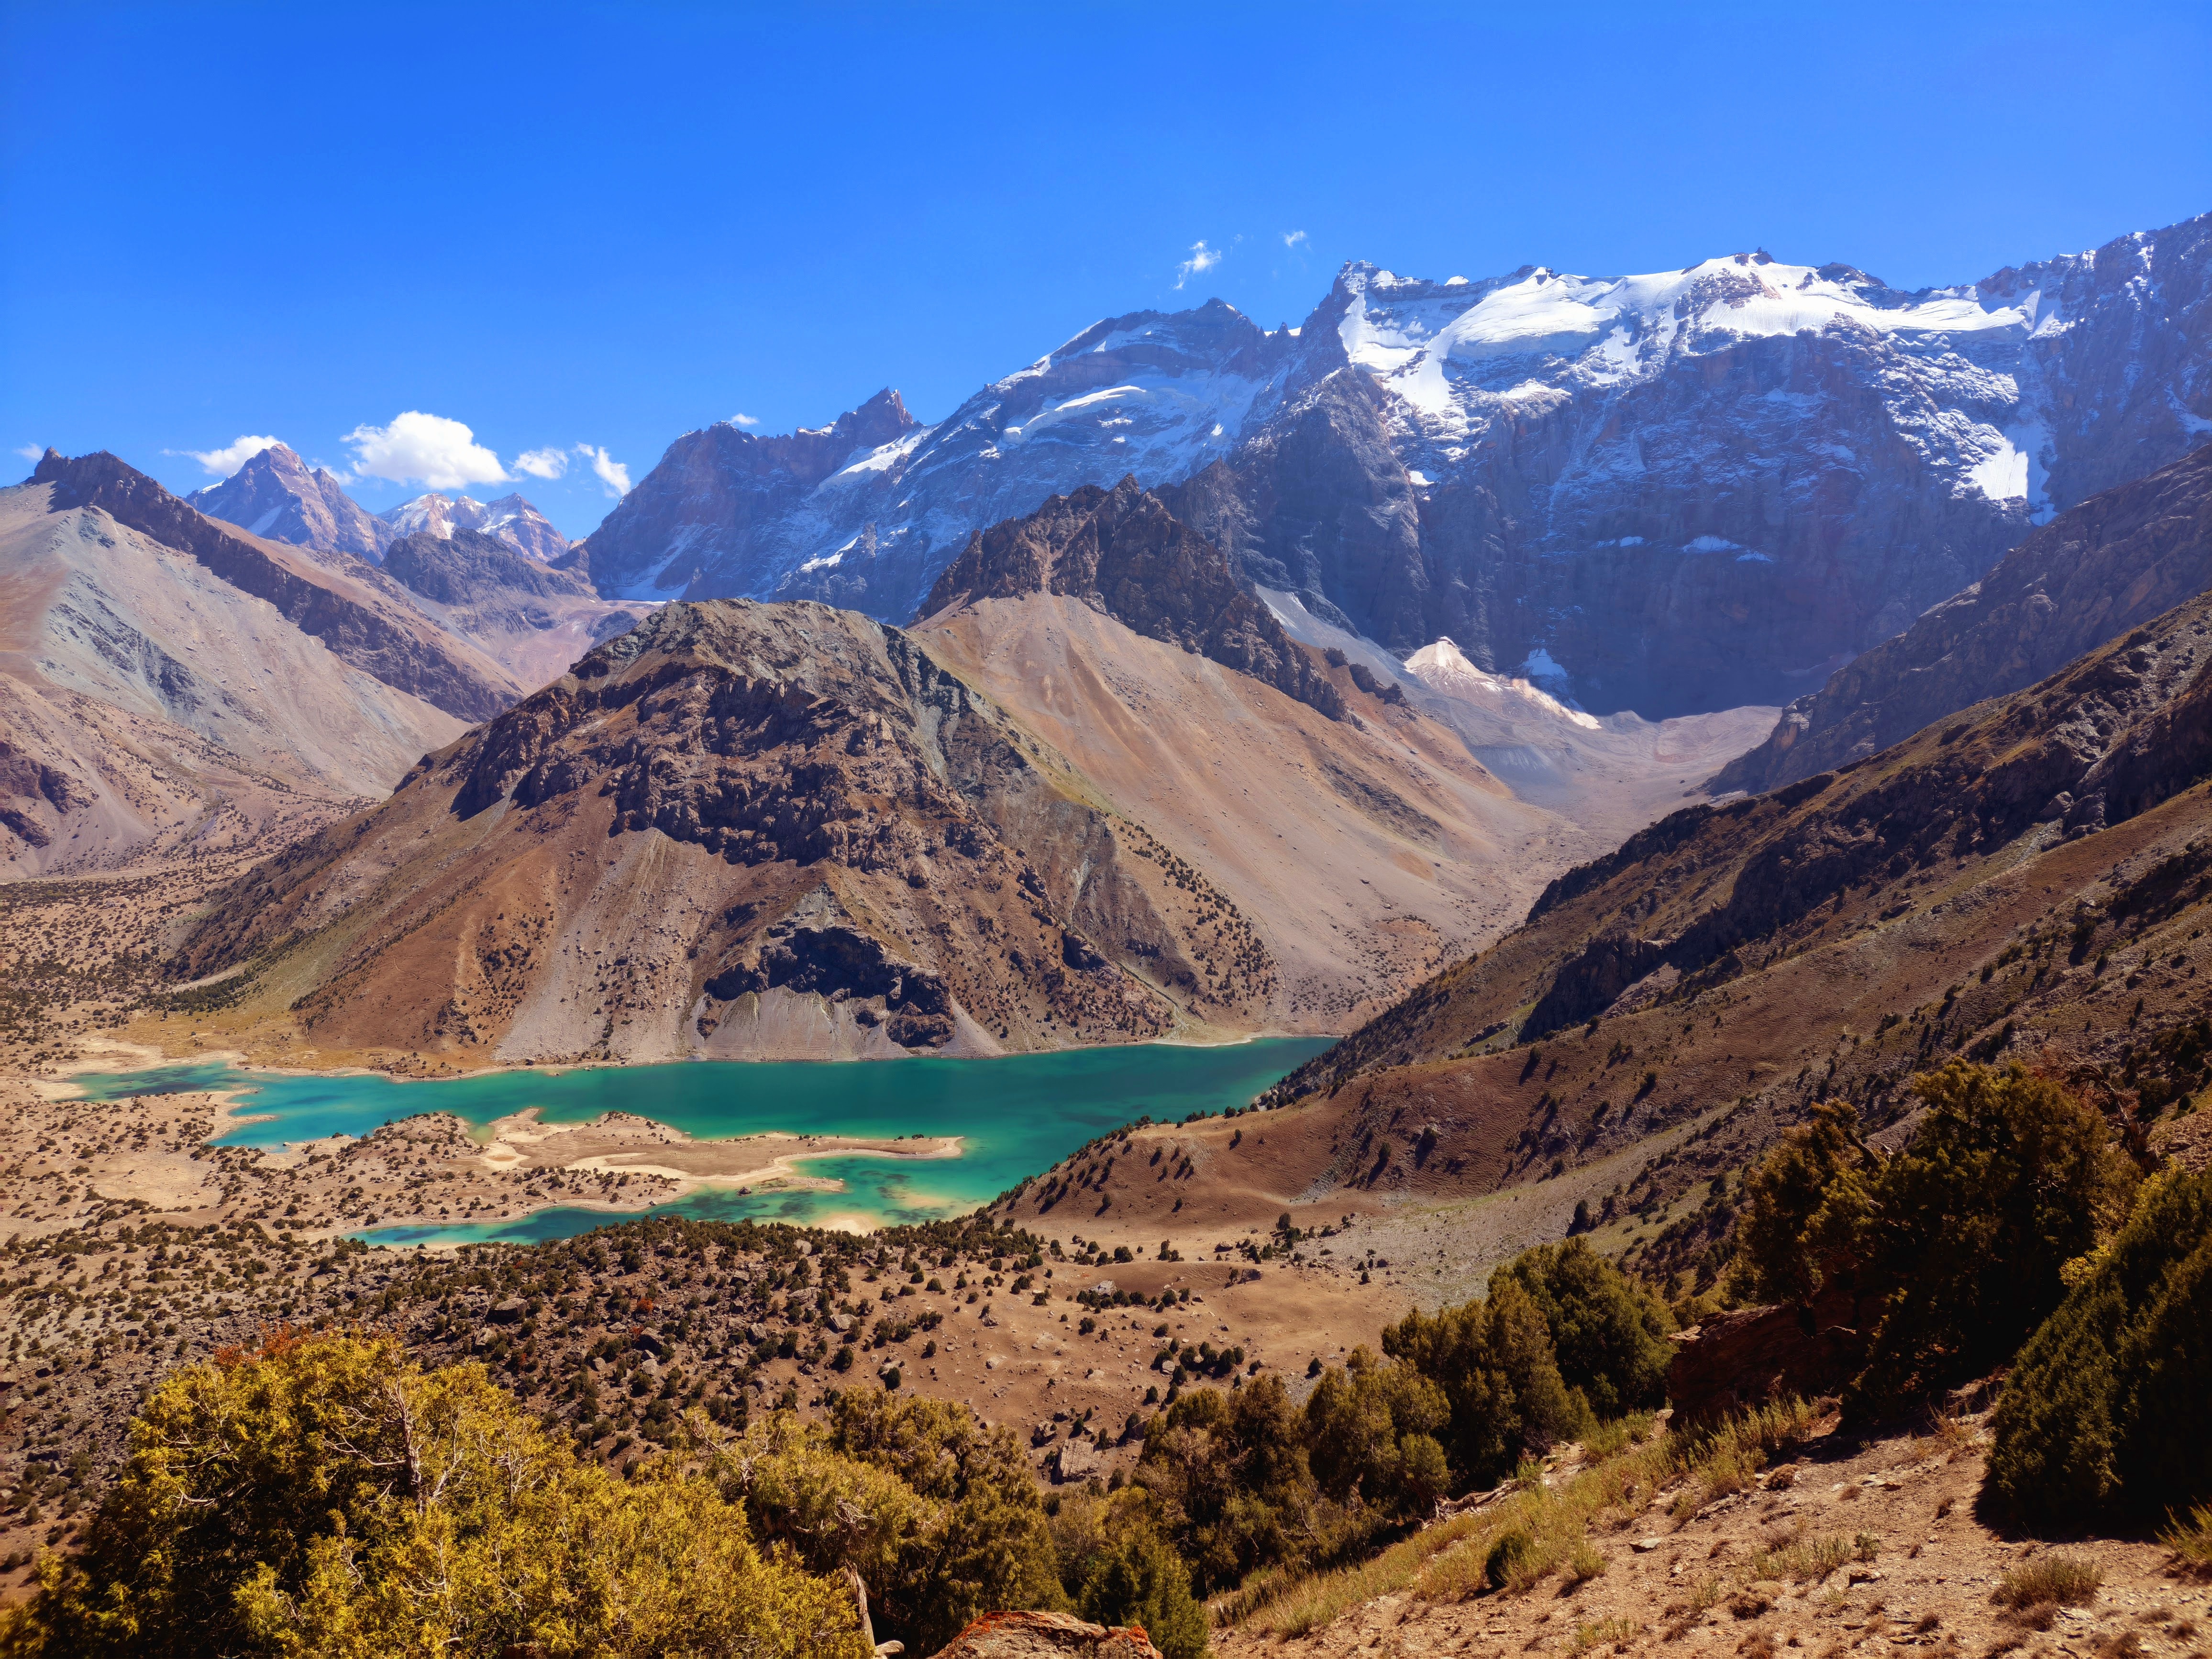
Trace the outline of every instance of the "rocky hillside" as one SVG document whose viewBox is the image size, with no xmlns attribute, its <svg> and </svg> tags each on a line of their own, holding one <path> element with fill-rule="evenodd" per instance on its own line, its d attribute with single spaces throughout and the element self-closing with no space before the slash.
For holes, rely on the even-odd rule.
<svg viewBox="0 0 2212 1659">
<path fill-rule="evenodd" d="M 1589 278 L 1532 267 L 1482 280 L 1421 281 L 1353 264 L 1300 328 L 1264 331 L 1224 304 L 1104 320 L 922 428 L 887 393 L 823 430 L 759 439 L 724 426 L 684 436 L 586 545 L 594 578 L 610 593 L 823 599 L 888 618 L 910 615 L 975 532 L 1077 489 L 1131 476 L 1226 552 L 1242 580 L 1300 595 L 1313 611 L 1403 653 L 1449 635 L 1484 672 L 1525 674 L 1601 712 L 1629 708 L 1650 716 L 1793 698 L 1982 574 L 2034 521 L 2182 456 L 2212 419 L 2206 336 L 2212 216 L 1953 286 L 1905 294 L 1847 264 L 1799 265 L 1743 252 L 1658 274 Z"/>
<path fill-rule="evenodd" d="M 1846 1097 L 1877 1127 L 1906 1111 L 1908 1079 L 1951 1054 L 2029 1060 L 2069 1075 L 2141 1136 L 2209 1080 L 2202 971 L 2212 887 L 2212 596 L 2201 595 L 2041 682 L 1850 766 L 1754 799 L 1680 811 L 1550 885 L 1523 925 L 1293 1074 L 1278 1093 L 1315 1111 L 1313 1186 L 1455 1190 L 1530 1184 L 1560 1224 L 1576 1206 L 1626 1244 L 1688 1199 L 1685 1229 L 1725 1222 L 1699 1188 L 1707 1177 L 1737 1166 L 1816 1098 Z"/>
<path fill-rule="evenodd" d="M 185 498 L 187 504 L 210 518 L 222 520 L 255 535 L 317 550 L 343 553 L 376 563 L 394 534 L 391 527 L 354 501 L 325 468 L 309 469 L 289 447 L 278 443 L 252 456 L 231 477 Z"/>
<path fill-rule="evenodd" d="M 285 854 L 214 906 L 183 945 L 177 969 L 191 976 L 252 961 L 259 1000 L 290 1010 L 324 1048 L 406 1048 L 532 1060 L 963 1054 L 1158 1036 L 1191 1021 L 1246 1023 L 1266 996 L 1268 966 L 1249 936 L 1214 914 L 1171 926 L 1156 895 L 1176 878 L 1070 787 L 1057 763 L 896 630 L 821 606 L 730 603 L 672 606 L 589 654 L 574 672 L 417 768 L 380 809 Z"/>
<path fill-rule="evenodd" d="M 1016 599 L 1037 592 L 1070 597 L 1096 607 L 1139 634 L 1204 656 L 1256 678 L 1335 719 L 1346 713 L 1344 701 L 1315 656 L 1294 643 L 1268 608 L 1240 587 L 1220 550 L 1176 520 L 1163 502 L 1126 476 L 1110 492 L 1093 486 L 1048 501 L 1035 514 L 978 532 L 933 588 L 921 611 L 924 618 L 984 599 Z"/>
<path fill-rule="evenodd" d="M 1839 670 L 1821 690 L 1788 707 L 1765 743 L 1733 762 L 1713 780 L 1716 789 L 1767 790 L 1868 755 L 1974 702 L 2018 690 L 2212 585 L 2212 444 L 2148 476 L 2094 496 L 2033 532 L 1977 584 L 1923 615 L 1911 628 Z"/>
<path fill-rule="evenodd" d="M 320 641 L 337 658 L 388 685 L 464 720 L 485 719 L 509 703 L 520 688 L 496 664 L 422 615 L 399 588 L 362 561 L 332 568 L 283 544 L 266 541 L 204 516 L 105 451 L 70 460 L 48 449 L 29 483 L 50 487 L 49 512 L 94 508 L 163 546 L 181 551 L 234 589 L 265 601 L 299 631 Z"/>
<path fill-rule="evenodd" d="M 451 742 L 465 723 L 429 696 L 465 709 L 501 706 L 507 681 L 496 665 L 370 582 L 321 566 L 300 550 L 250 537 L 205 519 L 108 457 L 67 462 L 49 455 L 44 480 L 0 492 L 0 582 L 9 598 L 0 617 L 0 871 L 16 875 L 82 872 L 160 856 L 205 854 L 276 844 L 384 793 L 423 751 Z"/>
</svg>

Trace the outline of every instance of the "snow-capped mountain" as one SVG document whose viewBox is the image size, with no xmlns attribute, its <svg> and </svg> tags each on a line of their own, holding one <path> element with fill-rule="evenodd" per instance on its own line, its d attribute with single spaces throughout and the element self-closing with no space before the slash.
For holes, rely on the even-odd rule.
<svg viewBox="0 0 2212 1659">
<path fill-rule="evenodd" d="M 317 550 L 343 552 L 377 562 L 394 533 L 347 495 L 333 475 L 323 468 L 309 469 L 291 448 L 280 443 L 256 453 L 229 477 L 184 498 L 205 515 L 234 524 L 256 535 Z"/>
<path fill-rule="evenodd" d="M 425 532 L 447 539 L 459 528 L 494 535 L 526 556 L 549 562 L 568 553 L 570 544 L 534 506 L 516 492 L 489 502 L 479 502 L 466 495 L 452 496 L 433 491 L 408 501 L 376 516 L 388 530 L 388 538 Z"/>
<path fill-rule="evenodd" d="M 634 599 L 729 596 L 814 598 L 904 621 L 974 530 L 1035 511 L 1048 496 L 1133 475 L 1145 486 L 1177 482 L 1230 452 L 1255 405 L 1279 379 L 1294 343 L 1290 331 L 1270 335 L 1219 301 L 1183 313 L 1139 313 L 1099 323 L 1038 361 L 983 388 L 936 426 L 918 426 L 895 392 L 885 391 L 827 428 L 757 438 L 726 423 L 684 435 L 586 541 L 600 591 Z"/>
<path fill-rule="evenodd" d="M 1589 278 L 1532 267 L 1489 280 L 1418 281 L 1354 263 L 1301 328 L 1264 331 L 1225 304 L 1111 319 L 978 392 L 938 425 L 917 426 L 890 392 L 822 430 L 758 439 L 721 426 L 681 438 L 586 544 L 600 590 L 635 597 L 817 598 L 902 620 L 975 529 L 1034 510 L 1047 496 L 1131 475 L 1224 546 L 1243 576 L 1401 652 L 1449 635 L 1480 672 L 1527 678 L 1600 712 L 1629 707 L 1652 716 L 1793 696 L 1982 574 L 2035 520 L 2175 459 L 2212 426 L 2212 215 L 1957 286 L 1904 294 L 1848 265 L 1796 266 L 1748 252 L 1649 276 Z"/>
</svg>

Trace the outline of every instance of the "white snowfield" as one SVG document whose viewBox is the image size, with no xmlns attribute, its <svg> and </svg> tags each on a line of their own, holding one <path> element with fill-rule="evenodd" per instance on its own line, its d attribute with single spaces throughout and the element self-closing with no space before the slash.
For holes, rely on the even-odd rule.
<svg viewBox="0 0 2212 1659">
<path fill-rule="evenodd" d="M 1609 277 L 1584 276 L 1535 268 L 1478 283 L 1437 283 L 1354 266 L 1340 281 L 1350 297 L 1336 331 L 1346 355 L 1403 403 L 1410 435 L 1448 471 L 1467 445 L 1498 419 L 1527 414 L 1509 405 L 1614 388 L 1655 377 L 1679 361 L 1730 349 L 1749 339 L 1858 330 L 1896 356 L 1898 386 L 1884 390 L 1899 428 L 1928 463 L 1992 500 L 2021 499 L 2040 512 L 2042 471 L 2031 451 L 2046 436 L 2033 405 L 2038 376 L 2024 345 L 2064 331 L 2068 307 L 2042 279 L 2065 276 L 2090 254 L 2051 262 L 1987 291 L 1978 284 L 1903 295 L 1849 267 L 1791 265 L 1754 252 L 1707 260 L 1679 271 Z M 1923 409 L 1932 392 L 1952 417 L 1930 424 Z"/>
</svg>

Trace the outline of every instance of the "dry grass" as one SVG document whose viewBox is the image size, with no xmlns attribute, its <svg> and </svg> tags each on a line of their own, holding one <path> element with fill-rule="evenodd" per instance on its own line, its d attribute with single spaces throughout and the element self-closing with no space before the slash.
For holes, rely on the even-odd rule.
<svg viewBox="0 0 2212 1659">
<path fill-rule="evenodd" d="M 2212 1569 L 2212 1504 L 2195 1507 L 2185 1520 L 2177 1517 L 2167 1529 L 2160 1534 L 2160 1541 L 2172 1552 L 2179 1563 L 2201 1571 Z"/>
<path fill-rule="evenodd" d="M 1299 1637 L 1322 1628 L 1361 1601 L 1409 1589 L 1425 1601 L 1454 1601 L 1489 1594 L 1520 1595 L 1558 1574 L 1570 1589 L 1605 1572 L 1607 1559 L 1587 1535 L 1592 1525 L 1614 1513 L 1624 1525 L 1653 1494 L 1680 1486 L 1695 1510 L 1719 1496 L 1750 1486 L 1773 1453 L 1807 1437 L 1826 1412 L 1823 1405 L 1794 1401 L 1765 1407 L 1703 1432 L 1679 1435 L 1656 1432 L 1650 1417 L 1631 1418 L 1595 1431 L 1583 1443 L 1583 1462 L 1570 1475 L 1556 1470 L 1547 1487 L 1540 1465 L 1525 1462 L 1516 1473 L 1516 1491 L 1484 1510 L 1435 1525 L 1360 1564 L 1304 1577 L 1272 1581 L 1260 1595 L 1243 1590 L 1216 1604 L 1217 1623 L 1252 1625 L 1279 1637 Z M 1698 1612 L 1727 1593 L 1717 1579 Z"/>
<path fill-rule="evenodd" d="M 1880 1552 L 1881 1540 L 1863 1531 L 1849 1540 L 1838 1534 L 1796 1540 L 1778 1548 L 1763 1549 L 1753 1556 L 1746 1575 L 1753 1580 L 1784 1579 L 1801 1583 L 1817 1582 L 1851 1561 L 1873 1561 Z"/>
<path fill-rule="evenodd" d="M 2093 1601 L 2101 1583 L 2101 1572 L 2094 1565 L 2062 1555 L 2051 1555 L 2006 1573 L 1992 1598 L 1998 1605 L 2014 1609 L 2027 1609 L 2044 1605 L 2079 1605 Z"/>
<path fill-rule="evenodd" d="M 1569 1651 L 1578 1654 L 1608 1644 L 1622 1646 L 1637 1639 L 1644 1632 L 1644 1626 L 1624 1616 L 1607 1619 L 1577 1626 Z"/>
</svg>

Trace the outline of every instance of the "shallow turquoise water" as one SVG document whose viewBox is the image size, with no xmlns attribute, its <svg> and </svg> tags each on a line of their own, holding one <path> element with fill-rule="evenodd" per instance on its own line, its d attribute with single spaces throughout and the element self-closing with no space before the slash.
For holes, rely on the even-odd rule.
<svg viewBox="0 0 2212 1659">
<path fill-rule="evenodd" d="M 1328 1043 L 1323 1039 L 1271 1039 L 1212 1048 L 1142 1044 L 986 1060 L 921 1059 L 850 1064 L 695 1062 L 550 1072 L 511 1071 L 434 1082 L 404 1082 L 374 1074 L 291 1074 L 241 1070 L 223 1062 L 178 1063 L 133 1073 L 84 1074 L 76 1079 L 88 1099 L 213 1089 L 236 1091 L 240 1111 L 257 1116 L 217 1138 L 215 1144 L 269 1146 L 340 1133 L 356 1136 L 405 1116 L 446 1110 L 477 1127 L 534 1106 L 546 1122 L 581 1122 L 618 1109 L 653 1119 L 704 1139 L 769 1131 L 878 1137 L 963 1135 L 961 1158 L 917 1163 L 849 1154 L 806 1160 L 805 1173 L 841 1178 L 846 1191 L 738 1194 L 734 1188 L 706 1188 L 650 1212 L 708 1219 L 816 1220 L 826 1216 L 861 1216 L 890 1225 L 965 1213 L 1101 1133 L 1145 1115 L 1159 1122 L 1243 1104 Z M 431 1227 L 380 1227 L 357 1235 L 373 1243 L 526 1242 L 567 1237 L 633 1217 L 562 1206 L 501 1221 Z"/>
</svg>

